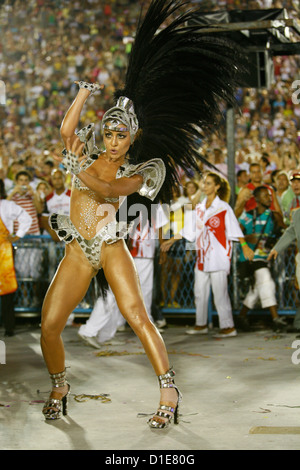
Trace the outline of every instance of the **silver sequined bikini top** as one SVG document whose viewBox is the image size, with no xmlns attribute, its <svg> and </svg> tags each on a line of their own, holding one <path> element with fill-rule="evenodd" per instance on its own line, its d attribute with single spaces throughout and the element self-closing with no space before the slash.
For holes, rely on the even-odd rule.
<svg viewBox="0 0 300 470">
<path fill-rule="evenodd" d="M 143 184 L 138 191 L 139 195 L 149 198 L 150 200 L 154 200 L 160 190 L 165 178 L 166 172 L 165 166 L 162 160 L 157 158 L 158 159 L 152 159 L 146 162 L 135 165 L 126 162 L 117 170 L 116 178 L 126 177 L 130 177 L 136 174 L 141 174 L 143 177 Z M 84 154 L 89 155 L 81 167 L 85 170 L 93 164 L 101 152 L 95 145 L 94 124 L 90 124 L 90 125 L 82 129 L 76 133 L 82 142 L 85 142 Z M 89 188 L 82 184 L 78 177 L 75 177 L 74 184 L 75 188 L 81 190 L 89 190 Z M 106 198 L 105 201 L 114 203 L 119 201 L 119 197 L 117 198 Z"/>
</svg>

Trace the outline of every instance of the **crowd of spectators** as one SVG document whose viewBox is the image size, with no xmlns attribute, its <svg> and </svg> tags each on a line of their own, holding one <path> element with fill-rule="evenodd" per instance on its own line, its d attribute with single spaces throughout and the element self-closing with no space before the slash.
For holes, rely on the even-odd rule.
<svg viewBox="0 0 300 470">
<path fill-rule="evenodd" d="M 93 96 L 89 101 L 89 105 L 82 117 L 82 125 L 94 121 L 97 133 L 100 129 L 100 121 L 103 113 L 113 104 L 113 91 L 122 84 L 132 41 L 142 5 L 146 10 L 149 0 L 86 0 L 82 1 L 58 0 L 30 0 L 25 3 L 18 0 L 1 0 L 0 5 L 0 76 L 6 87 L 6 106 L 1 106 L 0 155 L 1 177 L 13 178 L 12 165 L 19 164 L 24 167 L 26 157 L 31 156 L 31 165 L 38 177 L 46 174 L 45 162 L 53 159 L 53 152 L 61 152 L 59 128 L 64 114 L 76 92 L 75 80 L 99 81 L 105 85 L 104 93 Z M 299 130 L 300 118 L 300 107 L 297 90 L 291 88 L 299 76 L 299 56 L 274 57 L 275 81 L 269 89 L 239 89 L 237 95 L 241 113 L 236 116 L 236 169 L 248 168 L 249 163 L 261 157 L 263 152 L 269 158 L 269 167 L 290 170 L 298 166 L 300 138 Z M 272 1 L 268 0 L 252 1 L 235 0 L 199 1 L 192 2 L 204 10 L 230 9 L 287 8 L 290 17 L 295 17 L 299 8 L 298 1 Z M 215 162 L 214 148 L 226 149 L 225 136 L 215 136 L 203 144 L 200 149 L 210 161 Z M 226 161 L 226 151 L 222 157 Z"/>
</svg>

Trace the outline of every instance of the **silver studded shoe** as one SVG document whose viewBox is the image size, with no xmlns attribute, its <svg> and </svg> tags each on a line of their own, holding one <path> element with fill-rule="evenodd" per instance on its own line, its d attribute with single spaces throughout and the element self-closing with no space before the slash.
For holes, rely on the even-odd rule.
<svg viewBox="0 0 300 470">
<path fill-rule="evenodd" d="M 65 371 L 55 374 L 50 374 L 50 378 L 52 382 L 53 389 L 48 400 L 46 401 L 42 411 L 44 415 L 46 420 L 53 420 L 61 418 L 61 415 L 67 415 L 67 402 L 68 396 L 70 392 L 70 386 L 66 380 L 66 372 Z M 68 391 L 63 397 L 60 392 L 55 390 L 55 388 L 64 387 L 66 384 L 68 387 Z"/>
<path fill-rule="evenodd" d="M 158 411 L 148 421 L 149 426 L 152 428 L 159 428 L 157 429 L 166 428 L 171 422 L 174 416 L 174 424 L 179 424 L 179 404 L 182 399 L 182 395 L 179 390 L 175 384 L 174 379 L 175 373 L 171 368 L 167 373 L 159 376 L 158 377 L 160 388 L 173 388 L 177 391 L 178 397 L 178 401 L 175 407 L 166 405 L 162 402 L 160 403 Z"/>
</svg>

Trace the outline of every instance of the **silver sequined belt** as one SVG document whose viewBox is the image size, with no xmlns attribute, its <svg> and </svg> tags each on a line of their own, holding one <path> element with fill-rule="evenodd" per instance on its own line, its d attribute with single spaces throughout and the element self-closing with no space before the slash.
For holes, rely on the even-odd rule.
<svg viewBox="0 0 300 470">
<path fill-rule="evenodd" d="M 96 236 L 89 240 L 86 240 L 78 231 L 70 219 L 68 215 L 52 214 L 49 219 L 49 223 L 51 227 L 57 234 L 60 240 L 63 241 L 67 244 L 72 242 L 75 238 L 93 268 L 97 270 L 101 269 L 101 251 L 103 242 L 108 244 L 112 244 L 126 237 L 131 227 L 125 222 L 118 222 L 114 220 L 106 225 L 98 232 Z"/>
</svg>

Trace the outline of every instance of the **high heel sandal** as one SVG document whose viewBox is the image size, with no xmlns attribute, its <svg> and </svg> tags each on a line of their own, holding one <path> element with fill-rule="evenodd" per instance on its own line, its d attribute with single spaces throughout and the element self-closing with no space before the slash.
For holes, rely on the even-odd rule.
<svg viewBox="0 0 300 470">
<path fill-rule="evenodd" d="M 159 376 L 158 377 L 160 388 L 174 388 L 178 395 L 178 401 L 175 407 L 170 406 L 160 403 L 158 411 L 148 421 L 149 426 L 152 428 L 166 428 L 171 422 L 174 416 L 174 424 L 179 424 L 179 404 L 183 398 L 181 393 L 175 384 L 174 379 L 175 373 L 171 368 L 167 373 Z M 158 418 L 164 418 L 162 420 Z M 166 419 L 166 421 L 163 420 Z"/>
<path fill-rule="evenodd" d="M 46 401 L 42 411 L 44 415 L 46 420 L 53 420 L 61 418 L 61 414 L 67 415 L 67 402 L 68 396 L 70 392 L 70 386 L 66 380 L 66 373 L 65 371 L 55 374 L 50 374 L 50 380 L 51 378 L 53 389 L 63 387 L 66 385 L 68 386 L 68 390 L 66 394 L 60 398 L 55 397 L 62 394 L 60 392 L 53 390 L 48 400 Z M 55 396 L 51 397 L 52 393 Z"/>
</svg>

